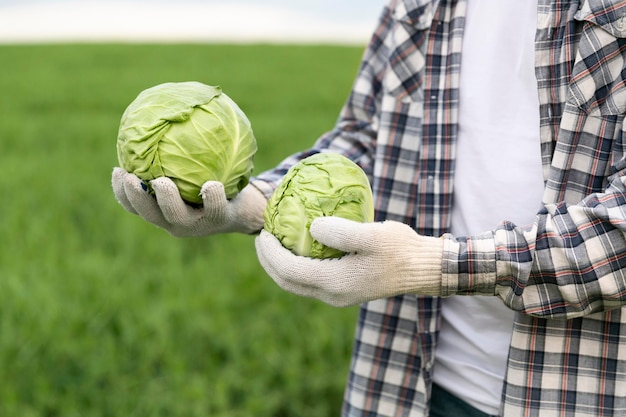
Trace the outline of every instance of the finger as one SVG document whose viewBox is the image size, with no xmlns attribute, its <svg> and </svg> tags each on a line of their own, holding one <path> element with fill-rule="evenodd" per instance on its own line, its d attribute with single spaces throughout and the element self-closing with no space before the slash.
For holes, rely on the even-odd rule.
<svg viewBox="0 0 626 417">
<path fill-rule="evenodd" d="M 300 296 L 315 298 L 319 292 L 318 288 L 294 276 L 294 271 L 284 267 L 292 264 L 289 259 L 296 257 L 288 249 L 284 248 L 280 242 L 276 238 L 266 231 L 262 230 L 260 234 L 255 240 L 255 244 L 259 261 L 267 273 L 281 289 Z M 277 255 L 282 252 L 283 256 Z"/>
<path fill-rule="evenodd" d="M 255 240 L 255 245 L 257 254 L 259 261 L 267 273 L 283 288 L 290 287 L 289 291 L 294 292 L 298 288 L 317 288 L 318 284 L 314 280 L 314 276 L 321 279 L 325 274 L 321 268 L 323 260 L 294 255 L 289 249 L 285 248 L 277 238 L 265 230 L 262 230 Z"/>
<path fill-rule="evenodd" d="M 345 299 L 346 286 L 339 278 L 345 275 L 350 269 L 350 255 L 340 259 L 314 259 L 295 255 L 281 245 L 280 241 L 263 229 L 260 234 L 255 240 L 257 255 L 261 264 L 270 277 L 284 290 L 300 296 L 318 299 L 328 304 L 338 307 L 344 307 L 358 302 L 351 298 Z"/>
<path fill-rule="evenodd" d="M 156 225 L 163 226 L 164 220 L 155 198 L 148 192 L 145 184 L 136 176 L 132 174 L 127 174 L 123 182 L 125 194 L 129 202 L 134 209 L 136 213 L 146 220 Z"/>
<path fill-rule="evenodd" d="M 224 217 L 227 209 L 228 203 L 224 189 L 224 187 L 222 183 L 218 181 L 209 181 L 204 183 L 200 193 L 202 198 L 206 216 L 209 218 L 217 220 Z"/>
<path fill-rule="evenodd" d="M 376 231 L 379 227 L 380 223 L 362 223 L 335 216 L 328 216 L 314 219 L 310 227 L 310 232 L 313 238 L 325 245 L 338 250 L 349 253 L 354 253 L 370 251 L 375 240 Z"/>
<path fill-rule="evenodd" d="M 111 181 L 114 194 L 118 202 L 122 205 L 124 209 L 134 214 L 138 214 L 134 208 L 131 203 L 128 199 L 124 187 L 124 183 L 128 174 L 123 168 L 115 167 L 112 173 L 112 177 Z"/>
<path fill-rule="evenodd" d="M 151 185 L 155 193 L 156 199 L 162 215 L 168 223 L 185 227 L 193 225 L 202 214 L 202 209 L 196 209 L 185 203 L 181 196 L 177 186 L 170 178 L 164 177 L 160 177 L 151 181 Z"/>
</svg>

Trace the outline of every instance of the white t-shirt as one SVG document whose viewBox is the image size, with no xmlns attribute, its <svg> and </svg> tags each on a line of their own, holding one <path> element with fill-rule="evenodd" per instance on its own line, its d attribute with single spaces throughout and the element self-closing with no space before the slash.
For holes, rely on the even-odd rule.
<svg viewBox="0 0 626 417">
<path fill-rule="evenodd" d="M 494 229 L 500 221 L 509 220 L 521 226 L 531 224 L 540 208 L 543 189 L 539 132 L 539 107 L 534 69 L 534 42 L 537 14 L 537 1 L 495 0 L 468 0 L 468 6 L 460 74 L 460 113 L 451 230 L 455 236 L 470 236 Z M 433 375 L 435 382 L 480 410 L 489 414 L 498 414 L 514 315 L 497 297 L 471 296 L 455 296 L 443 299 L 441 332 Z"/>
</svg>

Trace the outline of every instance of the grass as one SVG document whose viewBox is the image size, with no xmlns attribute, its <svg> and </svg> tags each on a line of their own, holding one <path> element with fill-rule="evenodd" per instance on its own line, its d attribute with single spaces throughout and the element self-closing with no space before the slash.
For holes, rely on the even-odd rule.
<svg viewBox="0 0 626 417">
<path fill-rule="evenodd" d="M 205 238 L 177 239 L 124 211 L 113 198 L 109 173 L 116 164 L 115 141 L 121 113 L 141 90 L 161 82 L 195 80 L 220 86 L 241 106 L 251 120 L 259 143 L 255 173 L 272 167 L 288 154 L 308 147 L 322 132 L 331 128 L 348 93 L 360 59 L 361 48 L 336 46 L 79 44 L 73 45 L 0 45 L 1 76 L 0 81 L 0 191 L 0 232 L 4 241 L 0 253 L 0 417 L 33 417 L 178 416 L 245 417 L 338 416 L 350 355 L 357 309 L 334 309 L 319 302 L 294 296 L 279 289 L 258 265 L 251 236 L 223 235 Z"/>
</svg>

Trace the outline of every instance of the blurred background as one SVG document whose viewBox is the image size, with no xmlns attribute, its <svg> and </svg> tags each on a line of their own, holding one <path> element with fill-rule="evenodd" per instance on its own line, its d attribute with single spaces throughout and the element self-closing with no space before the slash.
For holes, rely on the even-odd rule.
<svg viewBox="0 0 626 417">
<path fill-rule="evenodd" d="M 65 41 L 83 40 L 158 41 L 172 42 L 181 41 L 205 42 L 210 41 L 249 42 L 267 41 L 276 42 L 298 42 L 363 43 L 368 39 L 384 0 L 347 0 L 343 1 L 323 0 L 308 2 L 298 2 L 290 0 L 185 0 L 178 1 L 154 0 L 0 0 L 0 42 Z"/>
<path fill-rule="evenodd" d="M 332 128 L 352 85 L 366 43 L 383 4 L 370 0 L 336 2 L 250 1 L 60 1 L 0 0 L 0 168 L 0 237 L 0 417 L 210 416 L 225 417 L 338 416 L 346 378 L 358 308 L 336 309 L 314 300 L 300 298 L 280 290 L 258 265 L 252 236 L 232 235 L 178 239 L 123 210 L 113 197 L 109 175 L 117 164 L 116 137 L 122 111 L 142 90 L 163 82 L 193 80 L 220 87 L 239 104 L 251 121 L 260 148 L 255 159 L 255 174 L 271 168 L 288 155 L 310 146 L 321 134 Z"/>
</svg>

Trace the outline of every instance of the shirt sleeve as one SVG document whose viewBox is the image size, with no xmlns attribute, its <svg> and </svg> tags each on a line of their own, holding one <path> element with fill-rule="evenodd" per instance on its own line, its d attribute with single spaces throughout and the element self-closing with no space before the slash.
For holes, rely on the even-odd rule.
<svg viewBox="0 0 626 417">
<path fill-rule="evenodd" d="M 460 239 L 446 235 L 444 248 L 443 285 L 445 295 L 460 294 L 485 294 L 498 296 L 512 309 L 531 315 L 549 318 L 575 318 L 626 306 L 626 132 L 624 122 L 626 89 L 624 31 L 615 31 L 619 16 L 600 2 L 594 5 L 599 10 L 579 16 L 589 22 L 579 27 L 580 33 L 570 45 L 571 74 L 558 80 L 545 78 L 539 80 L 540 87 L 560 92 L 554 99 L 561 113 L 559 117 L 551 117 L 548 111 L 545 118 L 548 129 L 544 130 L 544 143 L 555 147 L 543 151 L 547 176 L 543 209 L 537 215 L 533 225 L 526 227 L 504 222 L 492 231 L 483 235 Z M 551 57 L 537 62 L 543 66 L 542 76 L 549 73 L 553 51 L 544 49 Z"/>
<path fill-rule="evenodd" d="M 554 318 L 571 318 L 622 307 L 626 302 L 626 177 L 621 173 L 613 175 L 605 192 L 592 194 L 575 205 L 564 203 L 548 205 L 538 214 L 535 223 L 530 227 L 519 227 L 506 221 L 492 232 L 468 238 L 456 239 L 450 235 L 445 235 L 443 273 L 444 295 L 461 294 L 497 295 L 512 309 L 531 315 Z"/>
<path fill-rule="evenodd" d="M 342 154 L 362 167 L 371 180 L 372 172 L 372 158 L 378 127 L 378 114 L 382 91 L 381 84 L 382 75 L 387 64 L 388 47 L 384 41 L 392 26 L 393 21 L 389 7 L 385 7 L 378 24 L 363 55 L 357 75 L 349 95 L 332 130 L 324 134 L 315 142 L 311 148 L 287 157 L 274 168 L 264 172 L 252 178 L 251 182 L 269 198 L 273 191 L 289 168 L 302 159 L 319 152 L 334 152 Z"/>
</svg>

